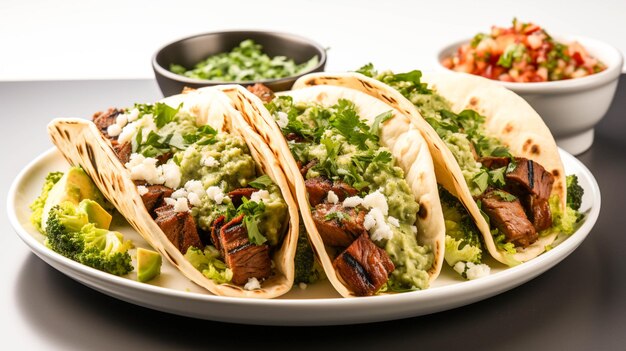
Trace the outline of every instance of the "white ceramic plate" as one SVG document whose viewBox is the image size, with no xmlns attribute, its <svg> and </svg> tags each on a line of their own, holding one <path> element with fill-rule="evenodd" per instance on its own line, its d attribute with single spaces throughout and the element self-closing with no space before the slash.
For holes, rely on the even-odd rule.
<svg viewBox="0 0 626 351">
<path fill-rule="evenodd" d="M 586 167 L 571 155 L 561 150 L 561 154 L 567 174 L 577 174 L 581 185 L 585 190 L 582 209 L 586 214 L 585 220 L 575 233 L 550 251 L 528 262 L 512 268 L 491 261 L 492 275 L 472 281 L 463 280 L 445 264 L 441 275 L 428 290 L 391 295 L 345 299 L 340 297 L 326 280 L 303 289 L 296 286 L 285 296 L 272 300 L 246 299 L 214 296 L 188 280 L 168 263 L 164 262 L 161 276 L 149 283 L 138 283 L 134 271 L 125 277 L 117 277 L 74 262 L 50 250 L 43 245 L 43 237 L 29 222 L 29 204 L 39 195 L 45 176 L 52 171 L 64 171 L 69 167 L 61 155 L 54 149 L 43 154 L 29 164 L 17 177 L 11 187 L 7 202 L 8 216 L 17 233 L 33 252 L 50 265 L 68 276 L 90 287 L 109 295 L 135 304 L 170 313 L 211 320 L 253 324 L 278 325 L 326 325 L 373 322 L 417 316 L 450 309 L 490 297 L 513 288 L 534 278 L 555 265 L 574 251 L 590 232 L 597 219 L 600 208 L 600 192 L 595 179 Z M 138 247 L 148 247 L 146 243 L 118 214 L 112 225 L 113 229 L 120 231 Z"/>
</svg>

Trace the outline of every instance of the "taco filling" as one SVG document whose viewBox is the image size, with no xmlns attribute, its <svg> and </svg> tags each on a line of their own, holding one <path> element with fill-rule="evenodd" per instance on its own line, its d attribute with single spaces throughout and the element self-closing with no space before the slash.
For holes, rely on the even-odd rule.
<svg viewBox="0 0 626 351">
<path fill-rule="evenodd" d="M 333 267 L 349 289 L 359 296 L 375 294 L 384 291 L 400 292 L 427 288 L 429 283 L 429 270 L 433 265 L 434 256 L 432 247 L 418 244 L 416 222 L 420 207 L 412 194 L 402 169 L 397 166 L 391 152 L 379 142 L 379 132 L 382 123 L 393 116 L 391 112 L 380 114 L 370 126 L 360 116 L 354 103 L 346 99 L 340 99 L 334 104 L 325 106 L 316 102 L 295 102 L 291 96 L 278 96 L 266 105 L 287 140 L 291 152 L 305 181 L 312 218 L 329 255 L 333 260 Z"/>
<path fill-rule="evenodd" d="M 288 220 L 287 206 L 277 185 L 266 175 L 258 175 L 256 165 L 245 141 L 237 135 L 217 131 L 208 125 L 196 126 L 196 117 L 162 103 L 136 105 L 127 110 L 113 109 L 93 115 L 93 120 L 104 136 L 110 140 L 114 150 L 129 172 L 149 213 L 171 242 L 203 275 L 217 283 L 230 283 L 243 286 L 248 290 L 260 288 L 263 281 L 273 274 L 272 252 L 281 244 Z"/>
<path fill-rule="evenodd" d="M 561 210 L 558 196 L 551 195 L 555 177 L 539 163 L 529 159 L 513 155 L 501 140 L 486 134 L 483 127 L 486 118 L 473 110 L 467 109 L 457 113 L 452 111 L 452 104 L 420 80 L 422 74 L 418 71 L 401 74 L 394 74 L 390 72 L 377 73 L 371 65 L 365 65 L 358 72 L 390 85 L 398 91 L 413 104 L 451 152 L 459 166 L 472 196 L 488 224 L 497 248 L 508 255 L 510 264 L 514 264 L 512 255 L 536 242 L 540 237 L 557 232 L 571 233 L 573 228 L 569 222 L 578 218 L 571 209 Z M 467 219 L 470 215 L 463 207 L 459 200 L 440 187 L 447 232 L 445 259 L 451 266 L 461 261 L 479 263 L 484 243 L 476 239 L 478 231 Z"/>
</svg>

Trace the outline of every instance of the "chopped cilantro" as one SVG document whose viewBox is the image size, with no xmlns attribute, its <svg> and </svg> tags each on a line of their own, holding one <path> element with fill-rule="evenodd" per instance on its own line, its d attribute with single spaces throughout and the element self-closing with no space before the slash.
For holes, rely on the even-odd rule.
<svg viewBox="0 0 626 351">
<path fill-rule="evenodd" d="M 154 121 L 157 127 L 157 128 L 161 128 L 170 122 L 174 120 L 174 118 L 179 111 L 183 104 L 181 103 L 176 109 L 164 103 L 158 102 L 154 104 L 153 115 Z"/>
<path fill-rule="evenodd" d="M 391 111 L 387 111 L 387 112 L 382 113 L 375 117 L 374 121 L 371 127 L 371 133 L 376 136 L 378 136 L 380 131 L 380 125 L 386 121 L 393 117 L 393 113 Z"/>
<path fill-rule="evenodd" d="M 237 213 L 243 213 L 244 217 L 243 222 L 247 230 L 248 234 L 249 241 L 253 244 L 260 245 L 266 242 L 267 238 L 261 234 L 258 227 L 259 223 L 261 217 L 265 211 L 265 205 L 263 201 L 258 202 L 250 201 L 244 197 L 242 197 L 242 204 L 237 208 Z"/>
<path fill-rule="evenodd" d="M 262 175 L 248 184 L 248 186 L 258 189 L 265 189 L 272 184 L 274 183 L 268 175 Z"/>
<path fill-rule="evenodd" d="M 356 145 L 360 150 L 367 150 L 366 140 L 373 139 L 373 135 L 370 133 L 369 128 L 360 118 L 353 103 L 344 99 L 340 99 L 336 105 L 337 111 L 335 115 L 331 119 L 331 124 L 341 135 L 345 137 L 350 144 Z"/>
<path fill-rule="evenodd" d="M 515 201 L 517 198 L 517 197 L 511 194 L 504 191 L 499 190 L 495 190 L 492 192 L 495 196 L 496 195 L 502 199 L 503 200 L 509 202 Z"/>
</svg>

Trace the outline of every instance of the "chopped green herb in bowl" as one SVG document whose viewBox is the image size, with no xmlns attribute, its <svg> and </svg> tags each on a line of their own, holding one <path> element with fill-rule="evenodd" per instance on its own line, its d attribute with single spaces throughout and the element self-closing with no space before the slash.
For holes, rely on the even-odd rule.
<svg viewBox="0 0 626 351">
<path fill-rule="evenodd" d="M 299 74 L 310 70 L 319 64 L 319 59 L 317 55 L 303 63 L 297 64 L 291 59 L 285 56 L 277 56 L 271 57 L 264 53 L 262 46 L 251 39 L 246 39 L 231 51 L 210 56 L 195 65 L 191 70 L 179 64 L 170 64 L 170 71 L 190 78 L 229 82 L 241 82 L 283 78 Z"/>
</svg>

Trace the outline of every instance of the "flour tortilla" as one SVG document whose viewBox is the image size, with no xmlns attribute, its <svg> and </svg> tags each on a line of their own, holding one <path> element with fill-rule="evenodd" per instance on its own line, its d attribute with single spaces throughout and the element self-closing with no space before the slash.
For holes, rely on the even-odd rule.
<svg viewBox="0 0 626 351">
<path fill-rule="evenodd" d="M 322 86 L 281 93 L 290 96 L 296 101 L 317 102 L 326 106 L 334 104 L 340 99 L 348 99 L 355 104 L 361 117 L 371 125 L 375 117 L 384 112 L 392 111 L 393 117 L 381 125 L 381 144 L 388 147 L 398 164 L 404 171 L 406 180 L 420 207 L 417 224 L 418 230 L 417 236 L 419 244 L 431 246 L 434 256 L 433 267 L 428 271 L 431 283 L 439 274 L 443 263 L 445 244 L 445 226 L 435 178 L 433 162 L 427 144 L 419 131 L 410 121 L 408 117 L 382 102 L 356 90 L 329 86 Z M 240 87 L 231 87 L 223 91 L 229 95 L 248 123 L 253 126 L 275 153 L 289 176 L 293 192 L 296 196 L 302 217 L 314 250 L 318 257 L 330 282 L 343 297 L 355 296 L 342 281 L 334 269 L 318 231 L 313 221 L 303 178 L 284 138 L 274 119 L 257 97 Z"/>
<path fill-rule="evenodd" d="M 272 258 L 275 265 L 274 275 L 262 283 L 262 289 L 246 290 L 239 286 L 231 284 L 218 284 L 207 278 L 190 263 L 184 256 L 168 239 L 146 209 L 129 172 L 117 157 L 109 142 L 92 122 L 81 119 L 66 118 L 53 120 L 48 126 L 49 136 L 71 165 L 80 165 L 87 173 L 106 197 L 148 243 L 192 281 L 217 295 L 225 296 L 259 298 L 271 298 L 279 296 L 289 291 L 293 285 L 294 273 L 294 260 L 299 224 L 296 204 L 291 194 L 287 180 L 271 150 L 242 118 L 240 113 L 233 108 L 228 97 L 218 90 L 194 91 L 166 98 L 161 101 L 175 108 L 183 103 L 181 110 L 196 116 L 199 125 L 208 124 L 217 130 L 241 136 L 246 142 L 261 174 L 266 174 L 277 184 L 288 207 L 289 225 L 281 246 L 276 249 Z"/>
<path fill-rule="evenodd" d="M 555 176 L 552 194 L 559 197 L 562 211 L 565 209 L 566 193 L 565 174 L 556 143 L 548 128 L 540 117 L 524 99 L 494 82 L 481 77 L 460 73 L 433 73 L 423 75 L 422 81 L 452 103 L 452 110 L 457 113 L 465 109 L 472 109 L 486 117 L 484 128 L 487 135 L 497 138 L 510 149 L 512 155 L 527 158 L 539 163 Z M 535 243 L 524 249 L 518 248 L 513 261 L 503 252 L 496 247 L 487 222 L 482 215 L 467 186 L 460 168 L 453 155 L 435 131 L 421 116 L 414 105 L 397 91 L 386 84 L 358 73 L 343 73 L 333 74 L 317 73 L 304 76 L 295 82 L 293 89 L 297 89 L 319 85 L 341 86 L 356 89 L 381 100 L 389 104 L 411 118 L 412 122 L 417 126 L 426 139 L 433 158 L 437 180 L 445 189 L 462 201 L 483 235 L 486 246 L 490 254 L 499 261 L 509 265 L 530 260 L 545 251 L 547 246 L 554 241 L 558 233 L 553 233 L 539 238 Z"/>
</svg>

